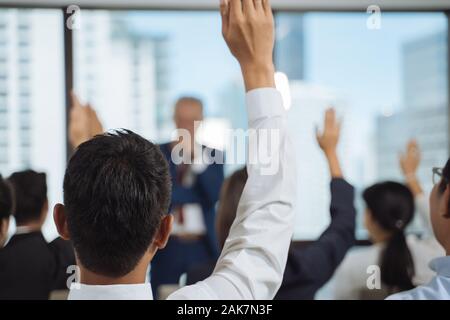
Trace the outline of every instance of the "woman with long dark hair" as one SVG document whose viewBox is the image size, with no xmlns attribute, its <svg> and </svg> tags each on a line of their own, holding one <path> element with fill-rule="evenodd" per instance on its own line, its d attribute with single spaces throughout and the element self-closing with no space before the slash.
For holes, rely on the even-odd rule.
<svg viewBox="0 0 450 320">
<path fill-rule="evenodd" d="M 430 212 L 434 235 L 439 243 L 444 247 L 445 251 L 442 256 L 434 259 L 430 263 L 430 269 L 435 272 L 434 277 L 426 284 L 405 292 L 402 292 L 389 297 L 389 299 L 416 300 L 450 300 L 450 158 L 445 167 L 433 169 L 433 181 L 434 187 L 431 193 L 430 200 Z"/>
<path fill-rule="evenodd" d="M 366 207 L 364 218 L 364 223 L 369 235 L 372 245 L 367 247 L 356 248 L 350 252 L 336 273 L 334 286 L 335 298 L 340 299 L 380 299 L 394 293 L 411 289 L 418 285 L 428 282 L 434 276 L 428 267 L 428 262 L 432 259 L 441 255 L 444 251 L 432 235 L 428 208 L 425 196 L 416 174 L 420 161 L 420 152 L 416 142 L 412 141 L 408 145 L 406 153 L 400 159 L 400 166 L 405 178 L 406 184 L 388 181 L 376 184 L 366 189 L 363 193 L 363 197 Z M 407 228 L 413 220 L 415 211 L 419 213 L 423 227 L 423 232 L 421 237 L 406 232 Z"/>
<path fill-rule="evenodd" d="M 382 244 L 383 248 L 380 252 L 379 259 L 379 265 L 381 272 L 381 282 L 385 285 L 388 292 L 395 292 L 412 289 L 414 287 L 413 280 L 415 269 L 413 257 L 406 240 L 405 231 L 406 226 L 412 221 L 414 214 L 414 198 L 412 192 L 405 185 L 394 182 L 384 182 L 372 186 L 364 191 L 363 198 L 366 204 L 367 208 L 365 215 L 365 225 L 374 243 Z"/>
</svg>

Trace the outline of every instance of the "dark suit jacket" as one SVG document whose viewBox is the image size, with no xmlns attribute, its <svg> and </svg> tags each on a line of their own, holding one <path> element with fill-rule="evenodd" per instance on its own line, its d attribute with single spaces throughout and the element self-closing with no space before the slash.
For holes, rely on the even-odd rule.
<svg viewBox="0 0 450 320">
<path fill-rule="evenodd" d="M 312 300 L 319 289 L 330 279 L 350 248 L 355 244 L 355 222 L 356 212 L 354 206 L 354 191 L 352 186 L 342 179 L 333 179 L 331 183 L 331 193 L 332 197 L 330 211 L 332 220 L 329 226 L 322 234 L 319 239 L 315 241 L 307 247 L 291 247 L 289 251 L 287 263 L 282 284 L 280 289 L 275 298 L 284 300 L 295 299 L 307 299 Z M 193 284 L 207 278 L 213 271 L 216 262 L 212 261 L 207 264 L 199 265 L 191 269 L 187 275 L 187 285 Z"/>
<path fill-rule="evenodd" d="M 68 265 L 75 264 L 74 254 L 71 245 L 63 240 L 58 239 L 49 244 L 46 241 L 41 232 L 32 232 L 34 233 L 21 234 L 13 236 L 8 243 L 5 248 L 0 250 L 0 299 L 26 299 L 41 300 L 48 299 L 51 291 L 57 289 L 62 289 L 66 288 L 65 280 L 67 276 L 65 272 Z"/>
<path fill-rule="evenodd" d="M 218 164 L 214 163 L 208 166 L 206 170 L 196 177 L 196 181 L 192 187 L 185 187 L 179 184 L 176 179 L 177 167 L 171 159 L 171 143 L 159 145 L 169 164 L 170 172 L 172 179 L 172 193 L 171 206 L 198 203 L 202 209 L 205 225 L 207 229 L 207 237 L 208 245 L 210 249 L 211 257 L 216 258 L 218 254 L 217 242 L 215 232 L 215 206 L 218 200 L 221 186 L 224 180 L 224 171 L 223 164 Z M 208 150 L 210 155 L 219 157 L 220 151 L 202 147 Z"/>
</svg>

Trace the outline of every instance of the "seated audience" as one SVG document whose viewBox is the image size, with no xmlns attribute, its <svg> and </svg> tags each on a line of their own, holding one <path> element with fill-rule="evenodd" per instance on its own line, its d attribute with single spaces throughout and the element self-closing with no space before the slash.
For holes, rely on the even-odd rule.
<svg viewBox="0 0 450 320">
<path fill-rule="evenodd" d="M 388 297 L 388 299 L 395 300 L 449 300 L 450 298 L 450 213 L 450 158 L 444 169 L 438 168 L 433 168 L 433 179 L 434 187 L 431 193 L 430 200 L 430 211 L 433 230 L 438 242 L 441 244 L 445 251 L 442 256 L 431 260 L 429 265 L 435 275 L 428 283 L 417 287 L 417 288 Z"/>
<path fill-rule="evenodd" d="M 66 288 L 64 277 L 67 264 L 74 264 L 74 255 L 70 256 L 71 244 L 64 244 L 60 238 L 48 245 L 41 231 L 46 218 L 48 209 L 46 177 L 44 173 L 39 173 L 29 170 L 15 173 L 8 179 L 14 191 L 15 205 L 14 215 L 17 227 L 16 232 L 5 247 L 0 251 L 0 299 L 48 299 L 51 291 L 55 289 Z"/>
<path fill-rule="evenodd" d="M 420 160 L 420 152 L 414 140 L 408 144 L 406 155 L 400 156 L 400 165 L 407 181 L 408 186 L 394 182 L 385 182 L 374 185 L 364 191 L 363 196 L 366 205 L 365 224 L 373 245 L 363 248 L 352 250 L 336 273 L 335 284 L 335 299 L 359 299 L 363 296 L 367 299 L 381 299 L 392 293 L 411 289 L 430 280 L 432 275 L 427 266 L 429 260 L 442 254 L 442 249 L 433 237 L 429 237 L 429 223 L 424 224 L 425 231 L 422 237 L 411 234 L 407 236 L 405 230 L 413 219 L 415 210 L 415 201 L 418 205 L 419 213 L 423 220 L 427 220 L 428 210 L 423 210 L 424 205 L 420 203 L 424 200 L 423 191 L 416 177 L 416 173 Z M 374 291 L 367 288 L 367 281 L 370 274 L 368 268 L 373 265 L 379 266 L 381 274 L 381 288 Z"/>
<path fill-rule="evenodd" d="M 0 174 L 0 250 L 6 242 L 8 235 L 8 233 L 10 218 L 13 212 L 13 197 L 11 188 L 8 182 L 3 179 Z M 1 271 L 1 264 L 0 269 Z"/>
<path fill-rule="evenodd" d="M 171 188 L 168 164 L 158 146 L 127 130 L 122 130 L 97 136 L 79 145 L 69 162 L 64 179 L 64 204 L 55 205 L 54 219 L 61 237 L 73 241 L 80 273 L 80 284 L 73 284 L 68 299 L 152 299 L 151 285 L 145 282 L 147 268 L 157 251 L 164 248 L 170 235 L 174 216 L 168 215 Z M 256 150 L 268 155 L 269 162 L 252 161 L 247 167 L 249 177 L 241 198 L 236 217 L 213 274 L 205 280 L 192 286 L 184 287 L 171 295 L 169 299 L 272 299 L 280 286 L 287 258 L 287 254 L 293 231 L 293 204 L 296 193 L 295 161 L 286 129 L 286 114 L 280 93 L 275 89 L 273 60 L 274 24 L 272 12 L 268 0 L 254 1 L 229 0 L 221 3 L 224 37 L 231 51 L 240 63 L 247 93 L 247 106 L 249 117 L 249 127 L 264 138 L 266 130 L 278 130 L 280 139 L 270 146 L 259 139 L 250 139 L 249 150 Z M 84 113 L 89 110 L 80 106 L 72 114 L 80 123 L 71 124 L 72 133 L 79 136 L 86 134 L 78 132 L 89 128 L 89 116 L 76 117 L 76 113 Z"/>
<path fill-rule="evenodd" d="M 331 109 L 326 112 L 324 130 L 323 134 L 317 134 L 317 140 L 327 159 L 331 177 L 331 223 L 317 241 L 304 248 L 298 248 L 291 246 L 282 285 L 275 298 L 280 299 L 313 299 L 317 291 L 329 280 L 349 249 L 354 243 L 355 223 L 354 192 L 352 186 L 345 181 L 342 174 L 336 151 L 340 133 L 340 126 L 336 120 L 335 112 Z M 247 180 L 247 174 L 245 168 L 237 171 L 227 179 L 222 188 L 216 220 L 216 230 L 220 246 L 223 246 L 236 214 L 238 204 Z M 190 270 L 187 274 L 186 281 L 188 285 L 205 279 L 213 272 L 215 261 L 206 264 L 198 265 Z"/>
</svg>

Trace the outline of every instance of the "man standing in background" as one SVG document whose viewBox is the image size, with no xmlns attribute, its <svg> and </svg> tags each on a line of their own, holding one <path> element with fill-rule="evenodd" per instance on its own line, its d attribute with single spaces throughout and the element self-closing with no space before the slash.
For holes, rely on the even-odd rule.
<svg viewBox="0 0 450 320">
<path fill-rule="evenodd" d="M 223 162 L 208 164 L 197 160 L 205 153 L 217 159 L 223 159 L 218 150 L 211 150 L 204 146 L 199 146 L 195 140 L 195 126 L 203 120 L 203 105 L 201 100 L 193 97 L 182 97 L 175 104 L 174 120 L 176 127 L 179 132 L 180 139 L 160 146 L 161 150 L 169 163 L 172 185 L 171 211 L 175 219 L 172 234 L 165 250 L 158 252 L 151 265 L 151 279 L 155 298 L 158 296 L 158 286 L 165 284 L 177 284 L 181 275 L 186 272 L 194 264 L 217 258 L 218 252 L 214 227 L 215 215 L 215 207 L 224 178 Z M 172 152 L 178 154 L 177 149 L 181 149 L 183 161 L 180 165 L 172 156 Z"/>
</svg>

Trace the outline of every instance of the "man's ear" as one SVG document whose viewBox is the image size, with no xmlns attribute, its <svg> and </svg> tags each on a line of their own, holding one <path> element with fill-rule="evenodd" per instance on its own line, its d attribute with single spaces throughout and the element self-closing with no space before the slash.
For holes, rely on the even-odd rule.
<svg viewBox="0 0 450 320">
<path fill-rule="evenodd" d="M 56 204 L 54 208 L 53 215 L 54 221 L 57 228 L 57 230 L 62 239 L 66 240 L 70 240 L 70 235 L 68 229 L 67 218 L 65 208 L 63 204 Z"/>
<path fill-rule="evenodd" d="M 166 245 L 169 239 L 172 229 L 172 227 L 174 219 L 173 215 L 169 214 L 162 218 L 160 226 L 156 233 L 155 238 L 153 242 L 155 246 L 159 249 L 163 249 Z"/>
<path fill-rule="evenodd" d="M 442 196 L 440 206 L 439 211 L 444 218 L 446 218 L 450 219 L 450 207 L 449 209 L 450 203 L 450 183 L 446 188 Z"/>
<path fill-rule="evenodd" d="M 7 218 L 0 219 L 0 240 L 2 237 L 6 237 L 7 234 L 9 229 L 10 219 L 9 217 Z"/>
<path fill-rule="evenodd" d="M 8 217 L 9 218 L 0 219 L 0 249 L 3 247 L 7 239 L 8 234 L 9 224 L 10 218 Z"/>
</svg>

